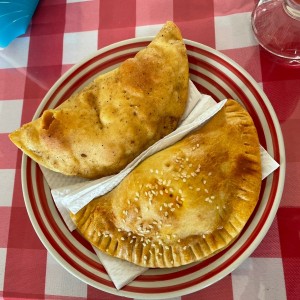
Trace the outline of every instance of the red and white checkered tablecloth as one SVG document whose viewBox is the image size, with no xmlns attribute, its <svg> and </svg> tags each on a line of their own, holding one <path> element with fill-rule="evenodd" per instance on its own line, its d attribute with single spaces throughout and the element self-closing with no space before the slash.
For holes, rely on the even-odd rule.
<svg viewBox="0 0 300 300">
<path fill-rule="evenodd" d="M 242 66 L 263 88 L 276 112 L 282 128 L 286 148 L 287 164 L 285 188 L 279 210 L 269 231 L 259 246 L 246 261 L 229 275 L 211 286 L 189 295 L 173 298 L 177 300 L 214 299 L 239 299 L 243 300 L 262 299 L 300 299 L 300 98 L 300 69 L 291 69 L 274 63 L 266 57 L 253 37 L 250 24 L 251 12 L 256 2 L 252 0 L 163 0 L 99 0 L 41 0 L 26 34 L 16 39 L 6 48 L 0 50 L 0 299 L 105 299 L 116 300 L 125 298 L 105 293 L 84 283 L 70 274 L 52 258 L 38 238 L 29 220 L 24 203 L 21 182 L 21 152 L 8 140 L 8 133 L 32 119 L 34 113 L 44 96 L 57 79 L 74 64 L 101 47 L 129 38 L 154 35 L 166 20 L 172 20 L 180 27 L 184 38 L 200 42 L 221 51 Z"/>
</svg>

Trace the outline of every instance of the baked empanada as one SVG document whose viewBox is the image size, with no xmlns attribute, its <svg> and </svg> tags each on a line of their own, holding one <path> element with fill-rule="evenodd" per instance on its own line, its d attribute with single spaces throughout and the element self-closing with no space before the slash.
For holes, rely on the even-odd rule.
<svg viewBox="0 0 300 300">
<path fill-rule="evenodd" d="M 163 268 L 183 265 L 208 258 L 231 244 L 240 233 L 253 211 L 259 198 L 261 183 L 261 166 L 258 134 L 250 116 L 242 106 L 235 101 L 229 99 L 223 108 L 203 126 L 170 147 L 163 150 L 146 159 L 131 172 L 117 187 L 107 194 L 93 200 L 76 214 L 70 216 L 77 226 L 77 230 L 92 244 L 108 254 L 142 266 Z"/>
<path fill-rule="evenodd" d="M 119 68 L 98 77 L 81 91 L 68 99 L 55 109 L 46 110 L 40 118 L 25 125 L 9 135 L 10 139 L 26 154 L 38 163 L 54 171 L 67 175 L 75 175 L 87 178 L 97 178 L 119 172 L 123 168 L 137 156 L 155 142 L 171 132 L 176 128 L 185 110 L 188 96 L 188 83 L 189 75 L 187 53 L 180 31 L 173 22 L 167 22 L 151 43 L 134 57 L 123 62 Z"/>
</svg>

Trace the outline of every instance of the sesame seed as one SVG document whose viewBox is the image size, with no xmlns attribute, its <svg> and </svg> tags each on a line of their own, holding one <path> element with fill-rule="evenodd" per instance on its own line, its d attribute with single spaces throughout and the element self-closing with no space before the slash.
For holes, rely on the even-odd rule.
<svg viewBox="0 0 300 300">
<path fill-rule="evenodd" d="M 209 198 L 214 199 L 215 199 L 215 196 L 212 196 Z"/>
<path fill-rule="evenodd" d="M 147 260 L 147 256 L 145 255 L 143 256 L 144 260 Z"/>
<path fill-rule="evenodd" d="M 199 144 L 197 143 L 196 147 L 199 148 Z"/>
<path fill-rule="evenodd" d="M 138 201 L 140 199 L 136 197 L 135 196 L 134 201 Z"/>
<path fill-rule="evenodd" d="M 171 208 L 171 212 L 174 212 L 175 210 L 175 208 Z"/>
<path fill-rule="evenodd" d="M 147 244 L 146 243 L 142 243 L 142 244 L 145 248 Z"/>
<path fill-rule="evenodd" d="M 159 252 L 158 255 L 161 256 L 162 256 L 162 253 Z"/>
<path fill-rule="evenodd" d="M 124 241 L 126 239 L 123 237 L 121 237 L 121 240 Z"/>
<path fill-rule="evenodd" d="M 123 230 L 119 228 L 117 229 L 119 233 L 120 232 Z"/>
<path fill-rule="evenodd" d="M 163 203 L 163 206 L 166 207 L 169 205 L 167 203 Z"/>
<path fill-rule="evenodd" d="M 194 151 L 196 148 L 197 147 L 192 147 L 192 151 Z"/>
<path fill-rule="evenodd" d="M 196 191 L 200 191 L 202 189 L 200 188 L 196 188 Z"/>
<path fill-rule="evenodd" d="M 164 190 L 167 195 L 169 193 L 168 189 L 166 189 Z"/>
<path fill-rule="evenodd" d="M 137 207 L 134 208 L 134 209 L 137 214 L 139 211 Z"/>
<path fill-rule="evenodd" d="M 217 210 L 219 210 L 219 206 L 216 206 Z"/>
<path fill-rule="evenodd" d="M 127 202 L 130 206 L 131 203 L 130 200 L 127 200 Z"/>
<path fill-rule="evenodd" d="M 180 243 L 181 241 L 181 239 L 178 239 L 177 242 Z"/>
<path fill-rule="evenodd" d="M 169 250 L 169 246 L 165 246 L 165 249 L 168 250 Z"/>
<path fill-rule="evenodd" d="M 166 218 L 168 216 L 168 212 L 166 212 L 164 214 Z"/>
<path fill-rule="evenodd" d="M 206 235 L 204 234 L 202 236 L 204 240 L 206 237 Z"/>
<path fill-rule="evenodd" d="M 192 167 L 194 165 L 190 164 L 189 163 L 189 167 Z"/>
<path fill-rule="evenodd" d="M 191 186 L 188 187 L 190 188 L 188 189 L 193 190 L 193 187 Z"/>
<path fill-rule="evenodd" d="M 183 178 L 183 182 L 186 182 L 186 178 Z"/>
<path fill-rule="evenodd" d="M 133 243 L 133 240 L 130 240 L 130 244 Z"/>
<path fill-rule="evenodd" d="M 150 172 L 153 173 L 153 169 L 150 169 Z"/>
<path fill-rule="evenodd" d="M 203 180 L 203 184 L 205 185 L 207 181 L 205 180 Z"/>
<path fill-rule="evenodd" d="M 186 250 L 187 248 L 187 246 L 185 246 L 184 245 L 183 250 Z"/>
<path fill-rule="evenodd" d="M 170 235 L 167 235 L 167 239 L 171 240 L 169 239 L 171 239 Z"/>
<path fill-rule="evenodd" d="M 204 199 L 206 200 L 204 201 L 209 202 L 210 199 L 208 197 Z"/>
<path fill-rule="evenodd" d="M 159 191 L 160 195 L 163 195 L 164 194 L 162 190 Z"/>
<path fill-rule="evenodd" d="M 136 197 L 139 197 L 140 196 L 139 192 L 137 192 L 135 193 Z"/>
<path fill-rule="evenodd" d="M 210 172 L 209 171 L 208 176 L 211 176 L 212 174 L 212 172 Z"/>
<path fill-rule="evenodd" d="M 159 172 L 156 168 L 155 173 L 158 174 L 159 174 Z"/>
<path fill-rule="evenodd" d="M 203 190 L 207 193 L 208 193 L 208 190 L 207 189 Z"/>
</svg>

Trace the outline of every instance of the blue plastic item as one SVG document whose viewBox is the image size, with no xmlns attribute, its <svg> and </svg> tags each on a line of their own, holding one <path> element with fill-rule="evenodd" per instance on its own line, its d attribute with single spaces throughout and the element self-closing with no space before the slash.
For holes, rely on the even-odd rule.
<svg viewBox="0 0 300 300">
<path fill-rule="evenodd" d="M 0 0 L 0 47 L 4 48 L 13 40 L 17 37 L 25 33 L 32 18 L 34 12 L 38 4 L 39 0 Z"/>
</svg>

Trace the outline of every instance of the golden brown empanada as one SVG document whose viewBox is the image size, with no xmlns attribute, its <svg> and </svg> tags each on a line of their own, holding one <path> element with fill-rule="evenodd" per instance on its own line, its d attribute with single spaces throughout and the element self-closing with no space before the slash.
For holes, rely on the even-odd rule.
<svg viewBox="0 0 300 300">
<path fill-rule="evenodd" d="M 223 108 L 207 123 L 172 146 L 155 154 L 144 161 L 113 190 L 107 194 L 92 201 L 76 214 L 71 216 L 81 234 L 96 247 L 110 255 L 147 267 L 174 267 L 206 259 L 228 246 L 240 233 L 254 209 L 259 197 L 261 182 L 261 166 L 259 144 L 256 129 L 250 116 L 241 105 L 232 100 L 228 100 Z"/>
<path fill-rule="evenodd" d="M 24 125 L 9 136 L 12 141 L 26 154 L 38 163 L 52 170 L 68 175 L 76 175 L 88 178 L 97 178 L 116 173 L 122 169 L 137 156 L 155 142 L 171 132 L 176 128 L 185 110 L 188 94 L 188 82 L 189 74 L 186 50 L 180 31 L 173 22 L 167 22 L 152 42 L 134 57 L 123 62 L 119 68 L 98 77 L 81 91 L 71 97 L 55 109 L 46 110 L 40 118 Z"/>
</svg>

